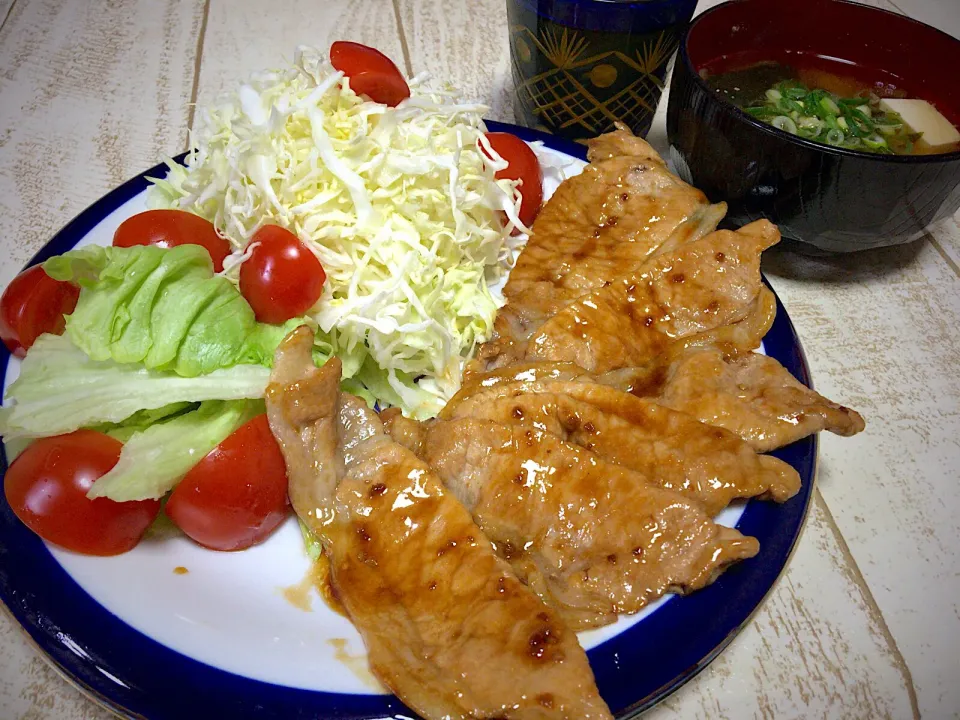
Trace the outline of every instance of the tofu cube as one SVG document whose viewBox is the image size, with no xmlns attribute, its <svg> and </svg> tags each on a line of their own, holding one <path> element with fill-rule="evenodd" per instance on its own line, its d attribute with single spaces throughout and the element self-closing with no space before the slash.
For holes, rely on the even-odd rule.
<svg viewBox="0 0 960 720">
<path fill-rule="evenodd" d="M 915 99 L 882 99 L 880 103 L 880 109 L 885 111 L 898 113 L 909 128 L 913 131 L 922 134 L 921 140 L 933 149 L 960 142 L 960 132 L 931 104 L 925 100 Z"/>
</svg>

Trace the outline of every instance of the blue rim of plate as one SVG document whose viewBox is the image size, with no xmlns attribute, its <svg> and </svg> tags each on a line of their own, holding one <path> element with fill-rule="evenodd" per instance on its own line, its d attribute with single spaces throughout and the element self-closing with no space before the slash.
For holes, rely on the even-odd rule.
<svg viewBox="0 0 960 720">
<path fill-rule="evenodd" d="M 30 637 L 66 677 L 99 702 L 124 715 L 164 720 L 207 717 L 354 720 L 389 717 L 408 718 L 417 716 L 392 696 L 349 695 L 285 687 L 236 675 L 187 657 L 136 631 L 91 598 L 56 561 L 43 542 L 18 520 L 0 493 L 0 599 Z M 803 482 L 799 494 L 784 504 L 749 501 L 736 528 L 760 540 L 760 554 L 727 570 L 714 584 L 689 596 L 668 602 L 647 618 L 587 652 L 600 692 L 618 718 L 634 717 L 691 679 L 717 656 L 752 617 L 784 569 L 799 536 L 812 494 L 817 454 L 817 439 L 812 436 L 772 453 L 797 469 Z M 158 165 L 107 194 L 77 216 L 31 259 L 30 266 L 70 249 L 108 215 L 148 187 L 147 177 L 163 177 L 166 167 Z M 781 362 L 802 384 L 811 385 L 807 363 L 793 326 L 778 298 L 776 320 L 764 340 L 767 353 Z M 539 141 L 551 149 L 585 160 L 585 146 L 525 128 L 488 120 L 488 130 L 512 132 L 528 142 Z M 0 344 L 0 373 L 5 371 L 10 354 Z M 7 468 L 5 455 L 0 452 L 0 472 Z"/>
</svg>

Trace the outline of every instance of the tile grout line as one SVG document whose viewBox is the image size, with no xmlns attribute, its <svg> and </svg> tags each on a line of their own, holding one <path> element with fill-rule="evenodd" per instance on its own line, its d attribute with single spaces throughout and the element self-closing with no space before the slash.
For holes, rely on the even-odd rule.
<svg viewBox="0 0 960 720">
<path fill-rule="evenodd" d="M 0 23 L 0 31 L 1 33 L 11 15 L 16 4 L 17 0 L 13 0 L 10 5 L 3 19 Z"/>
<path fill-rule="evenodd" d="M 888 644 L 894 657 L 894 663 L 900 671 L 905 682 L 914 720 L 920 720 L 921 717 L 916 690 L 910 670 L 884 617 L 882 612 L 873 595 L 828 505 L 819 488 L 815 488 L 815 501 L 827 520 L 827 524 L 837 543 L 842 555 L 850 566 L 853 579 L 860 590 L 867 605 L 868 614 L 879 625 L 881 633 Z"/>
<path fill-rule="evenodd" d="M 201 68 L 202 55 L 208 21 L 211 0 L 205 0 L 203 10 L 201 22 L 197 40 L 193 82 L 191 90 L 190 107 L 187 120 L 187 135 L 184 149 L 190 151 L 190 136 L 192 132 L 195 118 Z"/>
<path fill-rule="evenodd" d="M 407 76 L 413 76 L 412 62 L 402 20 L 402 16 L 399 3 L 399 0 L 393 0 L 393 4 L 396 22 L 402 50 Z"/>
<path fill-rule="evenodd" d="M 948 265 L 953 271 L 960 279 L 960 267 L 950 256 L 945 250 L 937 239 L 932 234 L 927 233 L 926 237 Z"/>
</svg>

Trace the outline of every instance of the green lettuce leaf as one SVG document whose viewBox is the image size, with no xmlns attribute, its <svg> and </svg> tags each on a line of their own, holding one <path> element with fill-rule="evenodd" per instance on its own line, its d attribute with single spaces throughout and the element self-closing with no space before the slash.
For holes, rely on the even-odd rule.
<svg viewBox="0 0 960 720">
<path fill-rule="evenodd" d="M 262 402 L 248 401 L 206 401 L 197 409 L 154 424 L 135 434 L 125 443 L 118 462 L 110 471 L 95 481 L 87 496 L 91 498 L 104 497 L 119 502 L 160 498 L 173 489 L 182 477 L 202 458 L 244 423 L 264 410 Z"/>
<path fill-rule="evenodd" d="M 34 438 L 51 436 L 102 423 L 120 423 L 139 411 L 162 408 L 173 403 L 262 398 L 269 379 L 269 369 L 260 365 L 239 365 L 214 371 L 198 377 L 182 377 L 174 373 L 148 369 L 138 364 L 93 360 L 66 337 L 46 334 L 37 339 L 22 362 L 18 379 L 8 388 L 4 407 L 0 409 L 0 434 L 7 440 L 19 437 Z"/>
<path fill-rule="evenodd" d="M 194 377 L 239 364 L 271 365 L 274 350 L 286 333 L 303 322 L 297 318 L 280 327 L 256 322 L 254 312 L 238 290 L 227 278 L 215 275 L 208 251 L 197 245 L 184 245 L 168 249 L 155 246 L 113 247 L 87 246 L 53 258 L 44 263 L 45 272 L 57 280 L 77 282 L 82 288 L 77 306 L 66 322 L 66 336 L 95 361 L 112 360 L 118 363 L 142 363 L 146 368 L 172 372 L 185 377 Z"/>
<path fill-rule="evenodd" d="M 195 410 L 199 407 L 199 403 L 183 402 L 177 402 L 159 408 L 140 410 L 119 423 L 102 423 L 89 428 L 107 434 L 122 442 L 126 442 L 134 435 L 145 430 L 155 423 L 164 422 L 182 414 Z"/>
</svg>

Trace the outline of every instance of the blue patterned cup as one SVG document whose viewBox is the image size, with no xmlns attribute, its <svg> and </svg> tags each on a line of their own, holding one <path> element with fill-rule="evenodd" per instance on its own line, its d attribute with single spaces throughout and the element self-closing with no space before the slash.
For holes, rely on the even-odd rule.
<svg viewBox="0 0 960 720">
<path fill-rule="evenodd" d="M 647 135 L 662 92 L 667 65 L 696 9 L 697 0 L 644 0 L 626 3 L 613 0 L 507 0 L 512 68 L 516 90 L 515 111 L 518 122 L 574 140 L 589 138 L 610 131 L 617 120 L 627 125 L 636 135 Z"/>
</svg>

